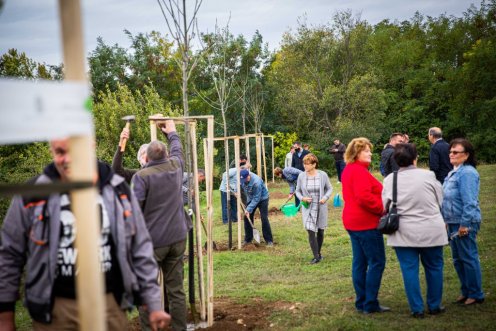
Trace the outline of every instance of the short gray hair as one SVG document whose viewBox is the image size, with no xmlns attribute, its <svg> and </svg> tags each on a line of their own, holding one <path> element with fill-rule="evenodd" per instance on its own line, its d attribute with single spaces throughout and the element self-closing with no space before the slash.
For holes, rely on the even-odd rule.
<svg viewBox="0 0 496 331">
<path fill-rule="evenodd" d="M 144 144 L 142 145 L 141 145 L 138 151 L 137 155 L 137 159 L 140 163 L 141 157 L 144 153 L 145 154 L 149 144 Z"/>
<path fill-rule="evenodd" d="M 442 138 L 442 132 L 440 128 L 436 127 L 433 127 L 429 129 L 429 135 L 433 136 L 432 137 L 437 139 Z"/>
<path fill-rule="evenodd" d="M 166 155 L 166 145 L 162 142 L 157 140 L 150 143 L 147 149 L 147 156 L 149 160 L 153 161 L 157 161 L 165 159 Z"/>
</svg>

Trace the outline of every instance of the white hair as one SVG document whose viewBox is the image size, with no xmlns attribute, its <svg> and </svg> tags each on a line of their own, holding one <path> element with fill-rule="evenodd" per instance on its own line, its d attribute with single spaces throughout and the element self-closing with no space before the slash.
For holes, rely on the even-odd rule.
<svg viewBox="0 0 496 331">
<path fill-rule="evenodd" d="M 137 159 L 140 163 L 141 157 L 144 153 L 145 154 L 149 144 L 144 144 L 142 145 L 141 145 L 138 151 L 137 155 Z"/>
</svg>

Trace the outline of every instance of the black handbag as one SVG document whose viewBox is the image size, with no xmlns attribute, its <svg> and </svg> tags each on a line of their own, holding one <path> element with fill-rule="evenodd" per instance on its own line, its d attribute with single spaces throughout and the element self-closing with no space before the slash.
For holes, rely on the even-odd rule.
<svg viewBox="0 0 496 331">
<path fill-rule="evenodd" d="M 387 209 L 386 214 L 382 216 L 376 229 L 383 234 L 392 234 L 398 230 L 399 226 L 399 220 L 400 216 L 397 212 L 397 180 L 398 172 L 394 170 L 393 177 L 393 198 L 391 207 Z M 388 201 L 388 208 L 390 204 Z"/>
</svg>

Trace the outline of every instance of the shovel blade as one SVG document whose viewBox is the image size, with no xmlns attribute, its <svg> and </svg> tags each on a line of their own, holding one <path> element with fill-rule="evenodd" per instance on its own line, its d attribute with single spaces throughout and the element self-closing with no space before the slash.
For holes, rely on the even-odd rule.
<svg viewBox="0 0 496 331">
<path fill-rule="evenodd" d="M 255 241 L 259 244 L 261 243 L 260 239 L 261 239 L 259 231 L 257 229 L 253 228 L 253 237 Z"/>
</svg>

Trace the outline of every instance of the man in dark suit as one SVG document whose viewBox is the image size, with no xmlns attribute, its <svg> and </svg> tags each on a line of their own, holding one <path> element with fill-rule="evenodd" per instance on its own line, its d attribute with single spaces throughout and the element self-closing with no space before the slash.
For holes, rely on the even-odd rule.
<svg viewBox="0 0 496 331">
<path fill-rule="evenodd" d="M 449 145 L 442 137 L 442 132 L 440 128 L 436 127 L 429 128 L 428 137 L 429 140 L 432 145 L 429 156 L 429 164 L 430 170 L 434 172 L 438 181 L 442 184 L 447 175 L 453 168 L 450 162 L 449 155 Z"/>
</svg>

